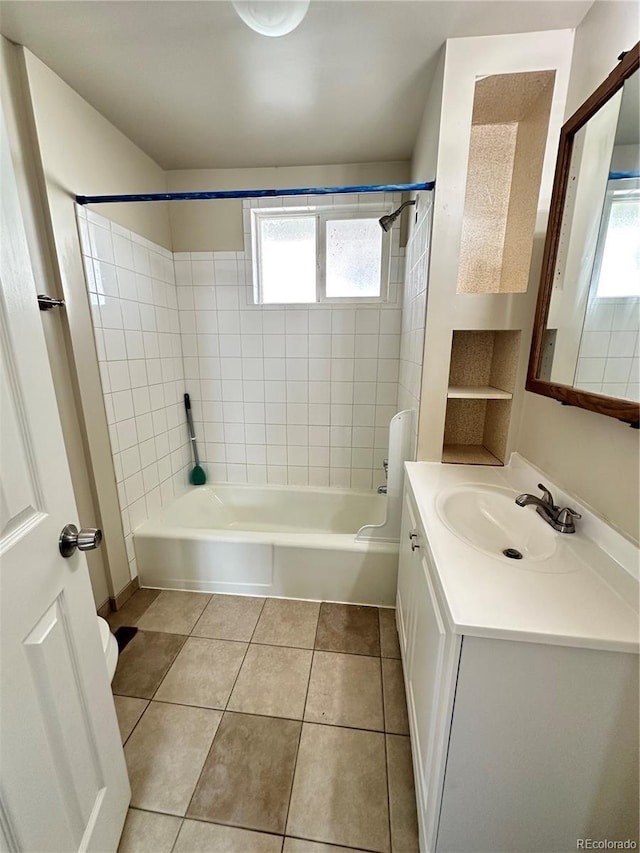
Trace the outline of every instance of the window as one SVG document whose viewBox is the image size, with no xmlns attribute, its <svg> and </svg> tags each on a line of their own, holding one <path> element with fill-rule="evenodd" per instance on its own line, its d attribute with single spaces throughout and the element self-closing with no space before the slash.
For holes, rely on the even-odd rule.
<svg viewBox="0 0 640 853">
<path fill-rule="evenodd" d="M 596 283 L 596 298 L 636 297 L 640 295 L 640 180 L 636 178 L 626 178 L 609 182 L 594 265 L 594 276 Z"/>
<path fill-rule="evenodd" d="M 254 295 L 256 304 L 295 304 L 337 302 L 381 302 L 387 299 L 389 272 L 389 246 L 390 234 L 383 231 L 378 222 L 379 217 L 391 211 L 386 208 L 359 208 L 329 210 L 287 209 L 271 210 L 259 209 L 252 211 L 254 266 Z"/>
</svg>

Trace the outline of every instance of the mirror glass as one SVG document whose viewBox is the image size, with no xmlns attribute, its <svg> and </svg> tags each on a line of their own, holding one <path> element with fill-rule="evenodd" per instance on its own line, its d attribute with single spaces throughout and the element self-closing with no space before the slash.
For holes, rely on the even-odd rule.
<svg viewBox="0 0 640 853">
<path fill-rule="evenodd" d="M 553 287 L 543 344 L 543 353 L 538 378 L 571 386 L 581 390 L 632 401 L 640 401 L 640 143 L 639 134 L 640 74 L 636 71 L 623 85 L 574 136 Z"/>
</svg>

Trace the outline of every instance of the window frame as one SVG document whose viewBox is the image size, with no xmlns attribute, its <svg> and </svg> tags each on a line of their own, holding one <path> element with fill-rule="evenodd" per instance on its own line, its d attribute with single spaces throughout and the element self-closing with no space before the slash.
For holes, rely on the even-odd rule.
<svg viewBox="0 0 640 853">
<path fill-rule="evenodd" d="M 391 258 L 391 231 L 385 233 L 381 228 L 380 296 L 363 296 L 327 297 L 326 292 L 326 225 L 328 221 L 343 219 L 377 219 L 392 212 L 392 204 L 378 204 L 371 205 L 302 207 L 252 208 L 251 213 L 253 288 L 254 304 L 264 306 L 294 306 L 307 307 L 315 305 L 350 305 L 383 304 L 389 302 Z M 315 271 L 315 302 L 267 302 L 263 300 L 263 294 L 261 272 L 261 243 L 262 231 L 259 220 L 280 218 L 287 219 L 309 217 L 315 219 Z"/>
</svg>

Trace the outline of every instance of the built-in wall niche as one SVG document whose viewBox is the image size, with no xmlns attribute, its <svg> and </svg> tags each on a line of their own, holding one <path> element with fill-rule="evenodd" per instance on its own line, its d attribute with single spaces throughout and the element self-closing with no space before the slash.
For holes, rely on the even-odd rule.
<svg viewBox="0 0 640 853">
<path fill-rule="evenodd" d="M 511 404 L 518 362 L 521 331 L 460 330 L 453 332 L 442 461 L 450 463 L 498 465 L 504 464 L 511 413 Z"/>
<path fill-rule="evenodd" d="M 543 71 L 495 75 L 477 79 L 475 87 L 457 288 L 458 293 L 519 293 L 527 290 L 543 162 L 556 71 Z"/>
</svg>

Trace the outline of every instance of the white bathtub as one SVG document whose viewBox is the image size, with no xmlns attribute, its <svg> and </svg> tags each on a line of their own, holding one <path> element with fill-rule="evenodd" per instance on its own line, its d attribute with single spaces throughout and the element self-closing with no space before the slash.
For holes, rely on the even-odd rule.
<svg viewBox="0 0 640 853">
<path fill-rule="evenodd" d="M 134 543 L 141 586 L 149 587 L 336 601 L 387 606 L 395 605 L 398 544 L 356 541 L 356 534 L 363 525 L 380 523 L 384 520 L 386 498 L 369 492 L 299 487 L 224 485 L 193 487 L 135 530 Z"/>
</svg>

